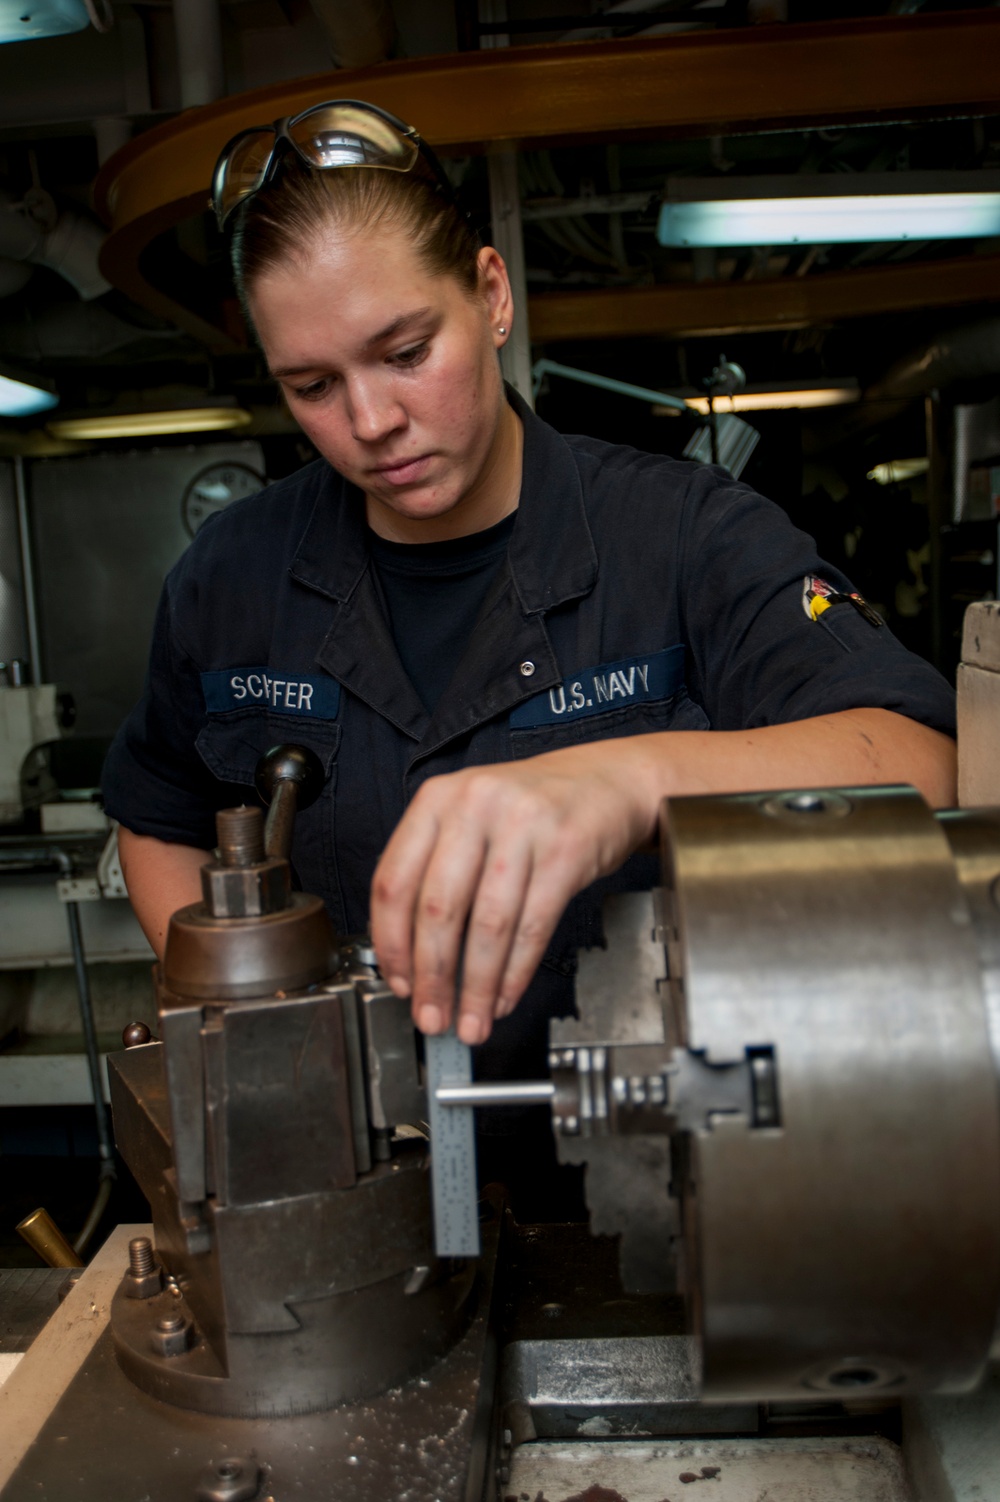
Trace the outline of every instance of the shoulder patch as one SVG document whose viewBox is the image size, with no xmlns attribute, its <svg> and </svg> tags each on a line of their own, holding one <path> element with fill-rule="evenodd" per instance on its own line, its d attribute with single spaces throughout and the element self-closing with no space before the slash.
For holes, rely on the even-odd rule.
<svg viewBox="0 0 1000 1502">
<path fill-rule="evenodd" d="M 849 604 L 872 626 L 879 629 L 885 622 L 878 612 L 856 591 L 848 593 L 839 592 L 819 576 L 807 575 L 803 579 L 802 607 L 808 618 L 816 622 L 828 609 L 839 604 Z"/>
</svg>

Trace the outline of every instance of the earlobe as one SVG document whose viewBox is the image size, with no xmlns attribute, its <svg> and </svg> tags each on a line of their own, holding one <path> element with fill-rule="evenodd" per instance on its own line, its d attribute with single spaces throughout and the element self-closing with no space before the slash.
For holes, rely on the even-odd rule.
<svg viewBox="0 0 1000 1502">
<path fill-rule="evenodd" d="M 506 267 L 500 254 L 492 247 L 484 247 L 480 254 L 480 273 L 482 290 L 485 296 L 487 315 L 491 325 L 494 339 L 505 340 L 509 334 L 511 323 L 511 292 Z"/>
</svg>

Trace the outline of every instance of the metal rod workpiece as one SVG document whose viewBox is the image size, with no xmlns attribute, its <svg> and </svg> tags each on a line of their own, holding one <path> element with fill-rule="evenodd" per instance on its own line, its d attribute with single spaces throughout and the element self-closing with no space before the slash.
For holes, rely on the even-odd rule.
<svg viewBox="0 0 1000 1502">
<path fill-rule="evenodd" d="M 509 1082 L 456 1085 L 440 1085 L 435 1092 L 435 1098 L 439 1104 L 450 1106 L 495 1106 L 541 1104 L 551 1101 L 555 1094 L 555 1085 L 550 1081 Z"/>
<path fill-rule="evenodd" d="M 19 1234 L 46 1264 L 51 1267 L 79 1268 L 85 1264 L 44 1208 L 38 1208 L 19 1223 L 16 1228 Z"/>
</svg>

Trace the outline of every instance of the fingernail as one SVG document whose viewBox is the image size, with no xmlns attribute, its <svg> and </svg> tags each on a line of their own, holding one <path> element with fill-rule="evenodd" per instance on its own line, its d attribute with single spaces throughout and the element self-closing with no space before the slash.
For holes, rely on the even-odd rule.
<svg viewBox="0 0 1000 1502">
<path fill-rule="evenodd" d="M 473 1014 L 464 1014 L 460 1019 L 458 1025 L 458 1036 L 463 1043 L 472 1046 L 477 1045 L 486 1039 L 486 1028 L 483 1020 Z"/>
<path fill-rule="evenodd" d="M 439 1009 L 432 1005 L 423 1005 L 418 1012 L 418 1024 L 423 1033 L 436 1034 L 442 1029 L 442 1015 Z"/>
<path fill-rule="evenodd" d="M 390 976 L 387 980 L 387 984 L 394 994 L 400 997 L 406 997 L 410 995 L 410 984 L 405 978 L 398 976 Z"/>
</svg>

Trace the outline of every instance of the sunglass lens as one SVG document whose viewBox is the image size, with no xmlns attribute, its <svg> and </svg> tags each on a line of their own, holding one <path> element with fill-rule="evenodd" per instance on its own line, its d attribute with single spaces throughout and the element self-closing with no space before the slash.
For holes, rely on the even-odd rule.
<svg viewBox="0 0 1000 1502">
<path fill-rule="evenodd" d="M 273 130 L 263 129 L 245 135 L 237 140 L 226 158 L 219 175 L 219 185 L 216 192 L 216 207 L 223 219 L 244 199 L 257 190 L 262 181 L 271 158 L 275 142 Z"/>
<path fill-rule="evenodd" d="M 314 110 L 288 126 L 288 133 L 303 159 L 310 165 L 319 169 L 352 166 L 369 166 L 406 172 L 414 166 L 418 153 L 416 145 L 376 115 L 352 106 L 334 105 Z"/>
</svg>

